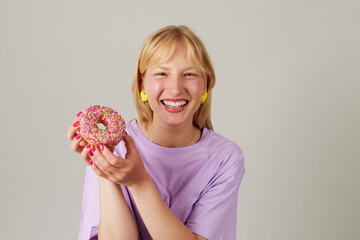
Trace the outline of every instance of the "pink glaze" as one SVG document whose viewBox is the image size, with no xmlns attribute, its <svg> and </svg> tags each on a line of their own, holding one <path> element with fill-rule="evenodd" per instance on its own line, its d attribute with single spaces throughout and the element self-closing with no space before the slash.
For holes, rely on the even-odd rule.
<svg viewBox="0 0 360 240">
<path fill-rule="evenodd" d="M 118 144 L 122 139 L 125 133 L 125 122 L 121 115 L 114 110 L 108 107 L 98 105 L 94 105 L 89 107 L 82 111 L 79 117 L 80 127 L 80 133 L 84 139 L 88 142 L 93 145 L 99 145 L 101 144 L 109 146 L 114 146 Z M 107 129 L 101 129 L 98 127 L 98 123 L 102 123 Z"/>
</svg>

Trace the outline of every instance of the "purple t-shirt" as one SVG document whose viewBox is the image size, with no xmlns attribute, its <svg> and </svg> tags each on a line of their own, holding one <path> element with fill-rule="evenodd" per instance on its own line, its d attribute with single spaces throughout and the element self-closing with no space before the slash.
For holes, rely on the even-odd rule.
<svg viewBox="0 0 360 240">
<path fill-rule="evenodd" d="M 204 127 L 200 141 L 190 146 L 179 148 L 166 148 L 153 143 L 144 136 L 138 127 L 136 121 L 132 121 L 127 126 L 126 132 L 132 137 L 143 160 L 146 169 L 150 175 L 167 206 L 192 232 L 212 240 L 236 240 L 236 225 L 238 190 L 245 171 L 244 164 L 243 152 L 235 143 Z M 80 227 L 79 240 L 97 239 L 100 213 L 99 206 L 99 188 L 97 176 L 90 167 L 87 167 L 85 179 Z M 130 191 L 123 185 L 122 189 L 129 207 L 137 224 L 139 232 L 139 239 L 147 240 L 152 239 L 146 228 L 136 207 Z M 126 150 L 124 142 L 120 142 L 115 149 L 115 155 L 124 157 Z"/>
</svg>

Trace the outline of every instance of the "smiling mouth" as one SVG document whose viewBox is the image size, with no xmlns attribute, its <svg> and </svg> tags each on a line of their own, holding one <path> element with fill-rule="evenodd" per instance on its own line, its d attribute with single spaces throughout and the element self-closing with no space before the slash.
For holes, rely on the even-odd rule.
<svg viewBox="0 0 360 240">
<path fill-rule="evenodd" d="M 161 103 L 167 107 L 170 108 L 179 108 L 183 107 L 187 105 L 189 101 L 185 100 L 178 101 L 174 101 L 162 100 Z"/>
</svg>

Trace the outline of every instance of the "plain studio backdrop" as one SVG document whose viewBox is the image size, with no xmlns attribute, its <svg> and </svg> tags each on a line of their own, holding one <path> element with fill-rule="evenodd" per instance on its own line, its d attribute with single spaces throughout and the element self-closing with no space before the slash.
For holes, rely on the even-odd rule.
<svg viewBox="0 0 360 240">
<path fill-rule="evenodd" d="M 173 1 L 65 0 L 0 0 L 0 96 L 1 100 L 0 149 L 0 239 L 21 239 L 52 240 L 77 239 L 80 217 L 85 165 L 79 156 L 70 150 L 70 143 L 65 134 L 75 115 L 87 106 L 98 104 L 113 107 L 128 121 L 136 117 L 130 88 L 137 57 L 144 41 L 149 34 L 166 25 L 187 25 L 197 33 L 207 48 L 215 68 L 217 81 L 213 94 L 212 118 L 215 130 L 238 144 L 244 150 L 246 171 L 239 193 L 237 230 L 237 238 L 249 240 L 360 239 L 360 44 L 360 2 L 356 0 L 303 0 Z"/>
</svg>

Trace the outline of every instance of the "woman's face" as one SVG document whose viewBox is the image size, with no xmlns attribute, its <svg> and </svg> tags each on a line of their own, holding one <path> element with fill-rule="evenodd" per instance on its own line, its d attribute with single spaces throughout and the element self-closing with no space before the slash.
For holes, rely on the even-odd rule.
<svg viewBox="0 0 360 240">
<path fill-rule="evenodd" d="M 142 88 L 148 96 L 148 102 L 153 112 L 153 124 L 164 124 L 170 126 L 187 126 L 188 123 L 192 125 L 194 113 L 200 108 L 202 94 L 206 91 L 206 87 L 200 72 L 188 60 L 186 48 L 182 45 L 178 45 L 174 52 L 173 56 L 166 62 L 158 66 L 149 68 L 146 70 L 143 77 Z"/>
</svg>

